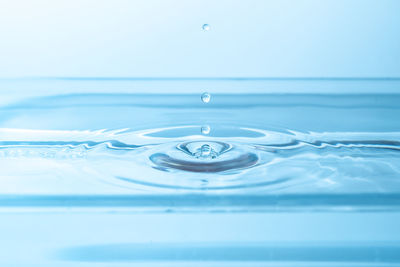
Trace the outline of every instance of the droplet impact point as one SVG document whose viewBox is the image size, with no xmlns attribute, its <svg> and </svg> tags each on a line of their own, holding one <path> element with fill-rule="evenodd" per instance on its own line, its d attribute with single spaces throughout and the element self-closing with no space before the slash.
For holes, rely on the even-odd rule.
<svg viewBox="0 0 400 267">
<path fill-rule="evenodd" d="M 212 173 L 251 168 L 256 165 L 259 159 L 257 155 L 253 153 L 246 152 L 239 148 L 234 149 L 232 145 L 223 142 L 215 141 L 192 141 L 179 144 L 176 148 L 185 153 L 181 155 L 169 152 L 165 153 L 155 153 L 150 156 L 150 160 L 160 168 L 163 168 L 167 170 L 179 170 L 191 172 Z M 193 158 L 187 158 L 187 155 L 191 156 Z"/>
<path fill-rule="evenodd" d="M 228 144 L 221 142 L 212 142 L 214 141 L 208 142 L 199 141 L 195 141 L 193 142 L 189 142 L 183 143 L 177 146 L 177 149 L 185 153 L 198 159 L 214 159 L 230 150 L 232 147 Z"/>
<path fill-rule="evenodd" d="M 203 158 L 209 158 L 211 154 L 212 150 L 212 149 L 209 144 L 205 144 L 201 147 L 200 151 L 200 155 L 199 156 Z"/>
</svg>

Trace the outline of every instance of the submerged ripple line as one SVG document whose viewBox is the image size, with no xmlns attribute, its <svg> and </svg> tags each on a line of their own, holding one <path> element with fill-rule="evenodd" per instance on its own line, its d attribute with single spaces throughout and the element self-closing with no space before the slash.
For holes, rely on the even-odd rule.
<svg viewBox="0 0 400 267">
<path fill-rule="evenodd" d="M 271 181 L 268 181 L 250 184 L 239 184 L 235 185 L 217 186 L 210 187 L 206 186 L 199 186 L 195 187 L 176 185 L 163 184 L 148 182 L 131 178 L 116 176 L 117 179 L 131 183 L 147 186 L 151 187 L 155 187 L 167 189 L 173 189 L 196 190 L 217 190 L 236 189 L 249 188 L 269 186 L 278 184 L 283 183 L 290 180 L 289 178 L 283 178 Z"/>
</svg>

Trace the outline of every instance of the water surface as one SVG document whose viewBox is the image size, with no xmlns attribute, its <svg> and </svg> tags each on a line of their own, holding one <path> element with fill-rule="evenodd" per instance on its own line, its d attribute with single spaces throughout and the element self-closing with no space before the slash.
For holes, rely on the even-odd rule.
<svg viewBox="0 0 400 267">
<path fill-rule="evenodd" d="M 2 246 L 8 248 L 0 261 L 8 266 L 16 261 L 22 267 L 37 261 L 42 266 L 67 266 L 78 262 L 84 266 L 113 263 L 117 266 L 134 263 L 150 266 L 185 266 L 207 262 L 208 266 L 271 266 L 277 263 L 281 266 L 324 264 L 345 263 L 349 266 L 374 266 L 399 266 L 400 233 L 397 227 L 400 207 L 400 94 L 395 93 L 399 83 L 395 80 L 297 80 L 291 81 L 269 80 L 163 80 L 157 81 L 135 80 L 56 80 L 10 81 L 0 83 L 5 93 L 0 108 L 0 207 Z M 17 252 L 33 246 L 35 251 L 18 260 Z M 211 96 L 205 102 L 200 96 L 207 91 Z"/>
</svg>

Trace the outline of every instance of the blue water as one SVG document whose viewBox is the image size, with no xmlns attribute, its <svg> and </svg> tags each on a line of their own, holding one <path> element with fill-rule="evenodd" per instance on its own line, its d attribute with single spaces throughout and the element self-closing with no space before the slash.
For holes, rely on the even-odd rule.
<svg viewBox="0 0 400 267">
<path fill-rule="evenodd" d="M 0 244 L 0 266 L 171 266 L 331 266 L 400 266 L 400 93 L 400 80 L 392 79 L 156 79 L 35 79 L 31 80 L 8 80 L 0 83 L 4 96 L 0 102 Z"/>
</svg>

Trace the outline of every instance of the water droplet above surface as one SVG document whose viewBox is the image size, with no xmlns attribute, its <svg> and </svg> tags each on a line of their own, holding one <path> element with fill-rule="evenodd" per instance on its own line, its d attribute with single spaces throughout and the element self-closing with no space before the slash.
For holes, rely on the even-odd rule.
<svg viewBox="0 0 400 267">
<path fill-rule="evenodd" d="M 210 126 L 206 125 L 204 126 L 202 126 L 201 129 L 201 133 L 205 135 L 208 135 L 209 134 L 211 130 Z"/>
<path fill-rule="evenodd" d="M 210 25 L 208 24 L 203 24 L 202 29 L 205 31 L 209 31 L 210 29 Z"/>
<path fill-rule="evenodd" d="M 209 103 L 211 99 L 211 95 L 208 93 L 206 92 L 201 95 L 201 99 L 203 103 Z"/>
</svg>

